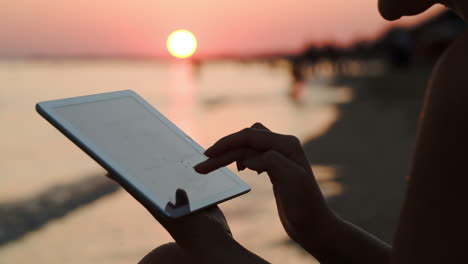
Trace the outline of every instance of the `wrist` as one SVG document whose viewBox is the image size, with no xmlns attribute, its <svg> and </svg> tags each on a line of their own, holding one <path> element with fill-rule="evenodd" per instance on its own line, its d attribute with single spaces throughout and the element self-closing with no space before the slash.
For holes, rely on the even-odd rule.
<svg viewBox="0 0 468 264">
<path fill-rule="evenodd" d="M 316 255 L 319 251 L 323 251 L 328 249 L 338 240 L 336 230 L 340 230 L 341 219 L 337 216 L 330 210 L 326 210 L 328 211 L 324 213 L 319 217 L 315 217 L 315 218 L 308 227 L 304 228 L 304 232 L 301 232 L 301 234 L 295 241 L 311 254 Z"/>
<path fill-rule="evenodd" d="M 235 255 L 239 255 L 239 253 L 243 248 L 235 239 L 230 236 L 222 237 L 213 240 L 207 241 L 190 243 L 190 245 L 181 245 L 186 251 L 197 259 L 198 259 L 200 263 L 225 263 L 229 260 L 229 256 Z"/>
<path fill-rule="evenodd" d="M 216 264 L 220 263 L 231 264 L 235 264 L 242 263 L 247 264 L 260 263 L 262 264 L 269 263 L 245 248 L 239 243 L 233 239 L 228 242 L 220 244 L 214 248 L 207 254 L 198 255 L 198 261 L 201 263 L 211 263 Z"/>
</svg>

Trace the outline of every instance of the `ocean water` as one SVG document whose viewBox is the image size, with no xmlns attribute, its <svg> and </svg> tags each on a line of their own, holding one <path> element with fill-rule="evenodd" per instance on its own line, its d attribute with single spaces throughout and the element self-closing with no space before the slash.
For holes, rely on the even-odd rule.
<svg viewBox="0 0 468 264">
<path fill-rule="evenodd" d="M 98 93 L 131 89 L 138 93 L 203 146 L 207 147 L 221 137 L 260 122 L 276 132 L 296 135 L 304 142 L 320 135 L 339 117 L 336 104 L 351 100 L 350 88 L 344 87 L 334 87 L 328 90 L 327 82 L 320 79 L 310 80 L 304 86 L 300 100 L 293 100 L 289 95 L 293 86 L 287 63 L 279 61 L 274 63 L 217 61 L 194 65 L 186 61 L 162 62 L 144 61 L 34 60 L 5 61 L 0 62 L 0 203 L 8 203 L 32 197 L 53 186 L 70 183 L 91 175 L 105 175 L 103 169 L 35 112 L 35 103 L 42 101 Z M 0 248 L 0 263 L 36 262 L 99 263 L 136 261 L 152 248 L 163 242 L 170 241 L 170 237 L 152 219 L 141 206 L 122 190 L 78 209 Z M 307 263 L 313 263 L 312 259 L 304 256 L 299 249 L 290 244 L 281 242 L 286 238 L 277 219 L 269 182 L 266 176 L 244 172 L 240 174 L 252 187 L 252 192 L 244 197 L 226 203 L 223 207 L 233 230 L 246 245 L 271 261 L 289 263 L 302 259 Z M 325 175 L 333 175 L 333 168 L 317 168 Z M 255 228 L 252 223 L 266 222 L 262 228 Z"/>
</svg>

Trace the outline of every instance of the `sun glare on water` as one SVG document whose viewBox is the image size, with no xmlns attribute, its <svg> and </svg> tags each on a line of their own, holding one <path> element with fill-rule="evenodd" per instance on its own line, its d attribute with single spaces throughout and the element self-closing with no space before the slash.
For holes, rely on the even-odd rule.
<svg viewBox="0 0 468 264">
<path fill-rule="evenodd" d="M 178 58 L 187 58 L 193 55 L 197 48 L 197 41 L 194 35 L 190 31 L 186 30 L 177 30 L 170 34 L 167 40 L 167 48 L 170 53 L 174 56 Z"/>
</svg>

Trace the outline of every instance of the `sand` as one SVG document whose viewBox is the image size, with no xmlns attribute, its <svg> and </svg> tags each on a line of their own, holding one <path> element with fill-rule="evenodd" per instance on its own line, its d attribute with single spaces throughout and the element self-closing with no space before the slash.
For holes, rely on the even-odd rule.
<svg viewBox="0 0 468 264">
<path fill-rule="evenodd" d="M 338 121 L 332 125 L 326 133 L 305 143 L 304 147 L 310 160 L 313 163 L 337 168 L 336 181 L 342 185 L 343 191 L 340 195 L 332 197 L 328 200 L 329 204 L 339 215 L 389 243 L 392 242 L 393 233 L 398 222 L 399 212 L 404 194 L 406 177 L 408 173 L 412 148 L 415 142 L 418 119 L 422 105 L 425 87 L 430 70 L 422 69 L 407 69 L 400 71 L 396 71 L 380 77 L 356 78 L 342 78 L 335 81 L 337 83 L 345 83 L 352 86 L 354 91 L 353 101 L 339 106 L 340 117 Z"/>
</svg>

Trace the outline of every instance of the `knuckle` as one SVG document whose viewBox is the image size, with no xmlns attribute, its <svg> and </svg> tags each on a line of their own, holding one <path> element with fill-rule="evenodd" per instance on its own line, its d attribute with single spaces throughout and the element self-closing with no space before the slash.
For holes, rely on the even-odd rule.
<svg viewBox="0 0 468 264">
<path fill-rule="evenodd" d="M 246 135 L 250 134 L 250 133 L 252 130 L 252 128 L 245 128 L 240 131 L 241 133 Z"/>
<path fill-rule="evenodd" d="M 295 136 L 291 135 L 287 135 L 286 137 L 288 141 L 289 142 L 294 145 L 297 146 L 301 146 L 300 140 Z"/>
<path fill-rule="evenodd" d="M 260 122 L 256 122 L 251 126 L 255 128 L 256 127 L 264 127 L 264 125 Z"/>
<path fill-rule="evenodd" d="M 253 132 L 256 130 L 253 128 L 246 128 L 242 130 L 242 132 L 245 137 L 247 141 L 247 142 L 251 142 L 253 140 L 252 135 L 253 137 Z"/>
<path fill-rule="evenodd" d="M 226 137 L 223 137 L 219 139 L 215 142 L 213 146 L 216 145 L 222 144 L 227 141 L 229 136 L 224 136 Z"/>
</svg>

